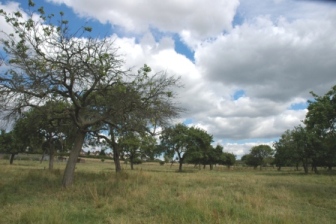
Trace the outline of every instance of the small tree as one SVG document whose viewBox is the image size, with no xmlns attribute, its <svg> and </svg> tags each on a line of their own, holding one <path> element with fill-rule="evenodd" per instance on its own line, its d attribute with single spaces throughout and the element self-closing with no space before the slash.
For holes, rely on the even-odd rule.
<svg viewBox="0 0 336 224">
<path fill-rule="evenodd" d="M 252 166 L 256 169 L 259 165 L 261 170 L 262 166 L 266 165 L 265 160 L 267 158 L 273 155 L 273 150 L 270 146 L 266 145 L 253 146 L 249 154 L 243 156 L 242 159 L 247 165 Z"/>
</svg>

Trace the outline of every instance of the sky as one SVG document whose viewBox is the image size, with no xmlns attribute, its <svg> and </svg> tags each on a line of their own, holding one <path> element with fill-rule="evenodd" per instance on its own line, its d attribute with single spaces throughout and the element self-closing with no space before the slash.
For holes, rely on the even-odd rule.
<svg viewBox="0 0 336 224">
<path fill-rule="evenodd" d="M 164 71 L 170 75 L 179 76 L 184 87 L 177 90 L 178 96 L 176 100 L 185 110 L 175 122 L 182 122 L 188 125 L 202 128 L 214 136 L 214 144 L 221 144 L 226 152 L 232 152 L 239 158 L 255 145 L 264 144 L 272 145 L 286 130 L 300 124 L 307 112 L 307 100 L 311 99 L 310 90 L 322 96 L 336 84 L 336 1 L 288 0 L 171 0 L 164 1 L 151 0 L 35 0 L 36 6 L 44 6 L 46 13 L 56 13 L 63 11 L 72 28 L 76 29 L 84 24 L 93 28 L 92 36 L 97 37 L 113 37 L 127 67 L 137 69 L 146 64 L 150 66 L 154 72 Z M 28 0 L 6 1 L 0 0 L 0 7 L 6 11 L 27 10 Z M 0 30 L 7 30 L 5 22 L 0 19 Z"/>
</svg>

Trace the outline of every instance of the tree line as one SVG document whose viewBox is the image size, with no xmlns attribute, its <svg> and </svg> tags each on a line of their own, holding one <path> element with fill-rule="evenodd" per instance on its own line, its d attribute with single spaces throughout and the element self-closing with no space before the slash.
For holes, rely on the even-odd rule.
<svg viewBox="0 0 336 224">
<path fill-rule="evenodd" d="M 335 133 L 336 125 L 336 86 L 334 86 L 324 95 L 320 96 L 311 91 L 311 94 L 313 98 L 308 101 L 307 113 L 305 118 L 300 125 L 296 126 L 290 130 L 286 130 L 281 136 L 279 140 L 273 143 L 273 149 L 268 145 L 261 145 L 253 147 L 249 153 L 242 156 L 241 160 L 245 165 L 254 167 L 254 168 L 266 166 L 276 166 L 280 171 L 282 167 L 295 167 L 297 171 L 302 166 L 305 173 L 308 173 L 310 167 L 316 174 L 318 171 L 318 167 L 324 167 L 331 171 L 333 166 L 336 166 L 336 137 Z"/>
<path fill-rule="evenodd" d="M 279 171 L 283 166 L 293 166 L 297 167 L 302 166 L 305 173 L 308 173 L 310 167 L 314 172 L 318 172 L 318 167 L 327 167 L 330 171 L 336 164 L 336 137 L 335 133 L 336 125 L 336 86 L 334 86 L 324 95 L 320 96 L 311 91 L 313 99 L 308 102 L 308 111 L 302 124 L 297 126 L 290 130 L 286 130 L 278 141 L 274 143 L 275 152 L 274 159 L 274 164 L 278 167 Z"/>
</svg>

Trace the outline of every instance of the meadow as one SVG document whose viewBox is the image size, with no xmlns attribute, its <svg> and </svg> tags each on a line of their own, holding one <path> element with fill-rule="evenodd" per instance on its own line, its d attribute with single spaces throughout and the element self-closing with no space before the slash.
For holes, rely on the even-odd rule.
<svg viewBox="0 0 336 224">
<path fill-rule="evenodd" d="M 77 164 L 75 184 L 67 189 L 60 188 L 65 162 L 56 162 L 54 170 L 50 172 L 46 161 L 41 164 L 37 161 L 25 161 L 15 160 L 13 165 L 9 165 L 7 160 L 1 159 L 0 164 L 0 223 L 61 223 L 175 223 L 314 223 L 335 223 L 336 217 L 336 173 L 321 172 L 319 175 L 313 174 L 304 175 L 302 171 L 295 171 L 291 169 L 285 169 L 280 172 L 272 168 L 265 169 L 260 171 L 242 167 L 236 167 L 230 170 L 222 166 L 217 166 L 211 172 L 208 168 L 199 170 L 192 165 L 184 165 L 182 174 L 177 172 L 178 165 L 166 164 L 162 166 L 157 163 L 145 163 L 135 166 L 135 170 L 130 170 L 129 165 L 123 164 L 123 172 L 116 174 L 114 170 L 114 164 L 110 161 L 103 162 L 93 159 Z"/>
</svg>

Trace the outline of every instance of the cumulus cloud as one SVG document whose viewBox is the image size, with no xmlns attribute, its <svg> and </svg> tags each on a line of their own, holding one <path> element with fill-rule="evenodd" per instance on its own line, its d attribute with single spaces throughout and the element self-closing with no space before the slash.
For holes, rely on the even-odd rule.
<svg viewBox="0 0 336 224">
<path fill-rule="evenodd" d="M 176 0 L 164 1 L 158 1 L 154 0 L 150 1 L 140 0 L 136 1 L 130 0 L 118 0 L 112 1 L 96 0 L 93 5 L 91 0 L 50 0 L 48 1 L 60 4 L 63 3 L 70 7 L 82 17 L 90 17 L 98 20 L 103 23 L 109 23 L 120 27 L 128 32 L 143 33 L 147 32 L 152 26 L 163 32 L 172 32 L 181 34 L 182 37 L 186 37 L 185 34 L 188 33 L 188 40 L 199 40 L 211 37 L 226 30 L 230 30 L 232 26 L 232 22 L 237 8 L 239 4 L 239 0 L 214 0 L 210 2 L 206 0 L 188 0 L 180 1 Z"/>
<path fill-rule="evenodd" d="M 110 1 L 96 0 L 94 4 L 88 0 L 48 0 L 54 3 L 67 5 L 82 17 L 94 19 L 117 26 L 122 32 L 111 36 L 120 49 L 119 53 L 125 60 L 125 67 L 137 69 L 145 63 L 151 67 L 153 72 L 164 71 L 171 75 L 180 76 L 185 88 L 178 90 L 178 103 L 187 110 L 175 122 L 183 122 L 188 120 L 190 124 L 204 129 L 214 136 L 215 143 L 223 144 L 225 151 L 232 152 L 240 157 L 257 144 L 271 144 L 286 130 L 292 128 L 303 120 L 307 111 L 306 109 L 293 109 L 292 105 L 305 103 L 310 96 L 309 91 L 323 94 L 336 84 L 336 57 L 336 6 L 329 4 L 319 4 L 315 1 L 271 0 L 267 1 L 237 0 L 215 0 L 210 2 L 205 0 L 167 1 L 142 1 L 120 0 Z M 193 61 L 182 53 L 178 53 L 174 35 L 179 37 L 193 51 L 195 60 Z M 160 31 L 160 38 L 156 37 L 152 30 Z"/>
<path fill-rule="evenodd" d="M 251 24 L 247 23 L 237 27 L 228 34 L 218 36 L 215 41 L 203 44 L 196 52 L 195 56 L 197 65 L 201 67 L 206 78 L 227 85 L 238 85 L 246 91 L 247 95 L 255 97 L 268 99 L 279 102 L 288 100 L 299 95 L 306 97 L 309 91 L 325 86 L 330 88 L 335 79 L 335 74 L 336 64 L 333 56 L 336 50 L 336 45 L 334 39 L 336 32 L 336 24 L 330 15 L 330 20 L 297 20 L 293 22 L 289 22 L 285 19 L 281 19 L 276 23 L 265 17 L 256 18 Z"/>
</svg>

